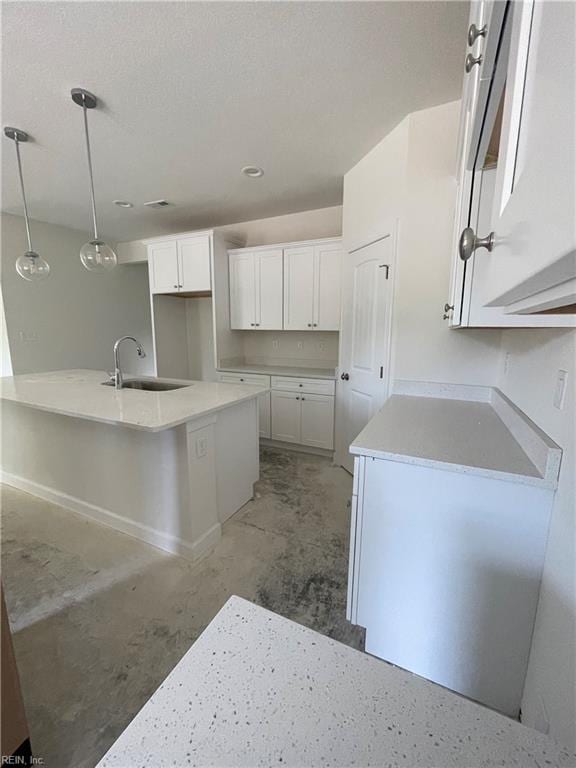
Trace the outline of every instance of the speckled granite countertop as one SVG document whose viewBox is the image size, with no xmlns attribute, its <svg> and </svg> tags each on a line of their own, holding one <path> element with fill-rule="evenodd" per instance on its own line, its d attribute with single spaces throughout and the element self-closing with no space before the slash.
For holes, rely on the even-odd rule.
<svg viewBox="0 0 576 768">
<path fill-rule="evenodd" d="M 96 767 L 101 768 L 160 768 L 190 766 L 240 768 L 278 765 L 297 768 L 368 766 L 483 768 L 490 766 L 518 766 L 522 768 L 543 768 L 547 765 L 573 767 L 576 758 L 547 737 L 516 722 L 462 698 L 441 687 L 350 648 L 237 597 L 231 598 Z"/>
<path fill-rule="evenodd" d="M 392 396 L 353 441 L 349 451 L 357 455 L 432 467 L 554 489 L 557 485 L 562 450 L 497 388 L 490 387 L 399 381 L 394 384 Z"/>
<path fill-rule="evenodd" d="M 306 378 L 314 378 L 332 380 L 336 378 L 336 373 L 335 368 L 320 368 L 314 367 L 269 365 L 247 364 L 243 365 L 237 364 L 222 366 L 218 370 L 222 372 L 245 373 L 256 373 L 269 375 L 286 376 L 290 376 Z"/>
<path fill-rule="evenodd" d="M 104 372 L 84 369 L 75 369 L 0 378 L 0 399 L 13 402 L 20 405 L 58 414 L 153 432 L 171 428 L 246 400 L 257 397 L 263 390 L 255 386 L 214 382 L 161 379 L 184 384 L 183 388 L 166 391 L 140 391 L 133 389 L 117 390 L 113 387 L 101 385 L 108 379 Z M 141 380 L 153 377 L 140 376 Z M 126 375 L 126 381 L 134 377 Z"/>
</svg>

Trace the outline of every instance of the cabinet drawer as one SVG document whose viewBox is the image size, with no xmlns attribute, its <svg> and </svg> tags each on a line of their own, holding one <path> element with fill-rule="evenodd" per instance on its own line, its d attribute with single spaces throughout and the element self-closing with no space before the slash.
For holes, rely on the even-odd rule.
<svg viewBox="0 0 576 768">
<path fill-rule="evenodd" d="M 313 394 L 335 395 L 335 381 L 331 380 L 304 378 L 277 376 L 271 376 L 271 383 L 272 389 L 293 392 L 299 392 Z"/>
<path fill-rule="evenodd" d="M 243 383 L 262 386 L 264 388 L 270 388 L 270 376 L 260 374 L 244 373 L 219 372 L 218 377 L 219 381 L 227 383 Z"/>
</svg>

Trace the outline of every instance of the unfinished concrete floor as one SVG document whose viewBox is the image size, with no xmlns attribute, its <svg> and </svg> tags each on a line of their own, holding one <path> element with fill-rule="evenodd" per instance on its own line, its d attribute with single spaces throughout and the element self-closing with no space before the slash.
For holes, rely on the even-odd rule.
<svg viewBox="0 0 576 768">
<path fill-rule="evenodd" d="M 221 542 L 212 554 L 198 564 L 170 555 L 50 503 L 8 487 L 3 487 L 3 579 L 34 751 L 49 768 L 90 768 L 95 765 L 232 593 L 241 596 L 357 648 L 362 647 L 362 634 L 345 621 L 349 511 L 352 478 L 325 458 L 264 449 L 255 498 L 225 524 Z"/>
</svg>

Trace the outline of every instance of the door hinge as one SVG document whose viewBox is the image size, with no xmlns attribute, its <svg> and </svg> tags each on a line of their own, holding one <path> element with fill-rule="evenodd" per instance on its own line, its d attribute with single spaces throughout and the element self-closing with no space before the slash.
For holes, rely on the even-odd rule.
<svg viewBox="0 0 576 768">
<path fill-rule="evenodd" d="M 385 279 L 388 280 L 389 278 L 390 266 L 387 264 L 382 264 L 378 266 L 380 267 L 378 268 L 385 268 L 386 270 L 386 275 Z"/>
</svg>

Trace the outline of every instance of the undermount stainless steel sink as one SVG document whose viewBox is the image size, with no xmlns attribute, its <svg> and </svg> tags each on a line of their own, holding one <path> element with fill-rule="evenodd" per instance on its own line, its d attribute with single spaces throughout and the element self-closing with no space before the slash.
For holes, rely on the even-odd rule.
<svg viewBox="0 0 576 768">
<path fill-rule="evenodd" d="M 178 384 L 170 382 L 158 380 L 136 379 L 131 379 L 127 380 L 124 380 L 121 389 L 133 389 L 145 391 L 154 391 L 154 392 L 174 390 L 191 386 L 190 384 Z M 115 386 L 115 382 L 111 380 L 102 383 L 106 386 Z"/>
</svg>

